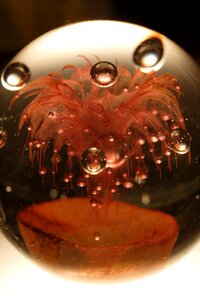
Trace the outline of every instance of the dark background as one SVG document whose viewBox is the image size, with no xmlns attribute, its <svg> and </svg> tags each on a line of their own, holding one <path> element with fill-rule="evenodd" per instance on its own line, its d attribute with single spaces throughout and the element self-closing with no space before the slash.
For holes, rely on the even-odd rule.
<svg viewBox="0 0 200 300">
<path fill-rule="evenodd" d="M 160 2 L 139 0 L 135 1 L 94 0 L 0 0 L 0 69 L 8 62 L 10 58 L 28 43 L 40 35 L 56 27 L 69 23 L 83 20 L 102 19 L 122 20 L 138 24 L 155 30 L 165 35 L 176 42 L 194 57 L 200 63 L 200 15 L 199 10 L 193 1 L 189 1 L 185 4 L 175 1 L 158 1 Z"/>
</svg>

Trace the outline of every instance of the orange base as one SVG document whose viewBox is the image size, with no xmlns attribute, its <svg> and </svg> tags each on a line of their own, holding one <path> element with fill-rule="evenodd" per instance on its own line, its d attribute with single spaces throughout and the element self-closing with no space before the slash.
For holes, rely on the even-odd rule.
<svg viewBox="0 0 200 300">
<path fill-rule="evenodd" d="M 105 203 L 101 208 L 92 208 L 89 203 L 89 199 L 79 198 L 61 199 L 34 205 L 23 210 L 18 215 L 18 222 L 19 228 L 27 248 L 33 257 L 57 271 L 63 273 L 69 277 L 99 279 L 105 279 L 124 278 L 140 274 L 148 271 L 155 267 L 162 265 L 170 254 L 178 235 L 178 228 L 176 220 L 169 215 L 162 212 L 139 207 L 125 203 L 110 202 L 108 207 Z"/>
</svg>

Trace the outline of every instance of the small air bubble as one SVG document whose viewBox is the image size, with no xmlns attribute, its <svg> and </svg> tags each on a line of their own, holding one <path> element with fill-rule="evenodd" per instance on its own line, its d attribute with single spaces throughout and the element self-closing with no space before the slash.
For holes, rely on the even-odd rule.
<svg viewBox="0 0 200 300">
<path fill-rule="evenodd" d="M 71 174 L 65 174 L 63 178 L 63 181 L 67 183 L 70 182 L 73 177 L 73 175 Z"/>
<path fill-rule="evenodd" d="M 46 167 L 41 167 L 40 171 L 39 172 L 40 175 L 44 175 L 48 172 L 47 171 Z"/>
<path fill-rule="evenodd" d="M 79 177 L 76 182 L 77 186 L 82 187 L 86 186 L 86 182 L 87 182 L 85 178 L 83 177 Z"/>
<path fill-rule="evenodd" d="M 187 132 L 181 128 L 177 128 L 179 129 L 176 129 L 171 132 L 170 143 L 171 149 L 176 153 L 180 154 L 184 154 L 190 151 L 191 139 L 191 137 L 188 132 Z"/>
<path fill-rule="evenodd" d="M 99 182 L 97 183 L 96 183 L 95 187 L 94 185 L 95 190 L 100 191 L 103 189 L 103 185 Z"/>
<path fill-rule="evenodd" d="M 51 188 L 50 193 L 51 198 L 57 198 L 58 196 L 58 190 L 56 189 L 52 189 Z"/>
<path fill-rule="evenodd" d="M 116 186 L 120 186 L 121 184 L 121 180 L 119 178 L 115 178 L 113 181 L 113 182 Z"/>
<path fill-rule="evenodd" d="M 9 193 L 12 192 L 12 187 L 10 186 L 6 186 L 5 191 Z"/>
<path fill-rule="evenodd" d="M 96 206 L 97 208 L 98 203 L 99 202 L 95 199 L 91 199 L 90 202 L 91 207 L 95 208 Z"/>
<path fill-rule="evenodd" d="M 95 241 L 99 241 L 101 238 L 101 234 L 99 232 L 95 232 L 94 235 L 94 239 Z"/>
<path fill-rule="evenodd" d="M 48 115 L 49 118 L 55 118 L 56 117 L 56 113 L 52 111 L 49 111 L 47 115 Z"/>
<path fill-rule="evenodd" d="M 150 203 L 150 195 L 147 193 L 143 193 L 141 198 L 141 202 L 145 205 L 151 204 Z"/>
<path fill-rule="evenodd" d="M 133 187 L 134 183 L 134 181 L 132 177 L 126 177 L 123 182 L 123 186 L 128 189 L 131 189 Z"/>
<path fill-rule="evenodd" d="M 6 143 L 7 139 L 7 133 L 5 129 L 2 128 L 4 127 L 0 127 L 0 148 L 4 147 Z"/>
</svg>

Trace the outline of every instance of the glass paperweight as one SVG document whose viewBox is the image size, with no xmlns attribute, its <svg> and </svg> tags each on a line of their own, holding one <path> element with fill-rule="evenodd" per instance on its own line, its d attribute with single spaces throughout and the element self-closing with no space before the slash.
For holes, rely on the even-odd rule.
<svg viewBox="0 0 200 300">
<path fill-rule="evenodd" d="M 1 74 L 0 96 L 0 225 L 6 236 L 20 249 L 44 267 L 65 277 L 80 280 L 99 280 L 130 279 L 145 275 L 160 269 L 185 253 L 198 239 L 200 231 L 200 150 L 199 144 L 200 130 L 200 83 L 199 68 L 189 54 L 171 40 L 159 33 L 141 26 L 123 22 L 99 20 L 77 23 L 64 26 L 51 31 L 38 38 L 23 49 L 7 64 Z"/>
</svg>

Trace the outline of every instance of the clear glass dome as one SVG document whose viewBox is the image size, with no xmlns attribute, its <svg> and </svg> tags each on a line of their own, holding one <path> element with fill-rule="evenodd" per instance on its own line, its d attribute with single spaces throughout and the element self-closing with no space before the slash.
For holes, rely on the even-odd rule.
<svg viewBox="0 0 200 300">
<path fill-rule="evenodd" d="M 0 129 L 0 158 L 1 162 L 0 179 L 0 220 L 3 231 L 17 246 L 43 265 L 70 278 L 107 280 L 112 279 L 132 278 L 156 270 L 186 251 L 197 240 L 200 230 L 200 179 L 199 144 L 200 126 L 199 122 L 200 106 L 199 68 L 192 58 L 181 48 L 162 34 L 134 24 L 112 21 L 88 21 L 60 27 L 38 38 L 22 50 L 10 61 L 1 74 L 0 101 L 1 120 Z"/>
</svg>

